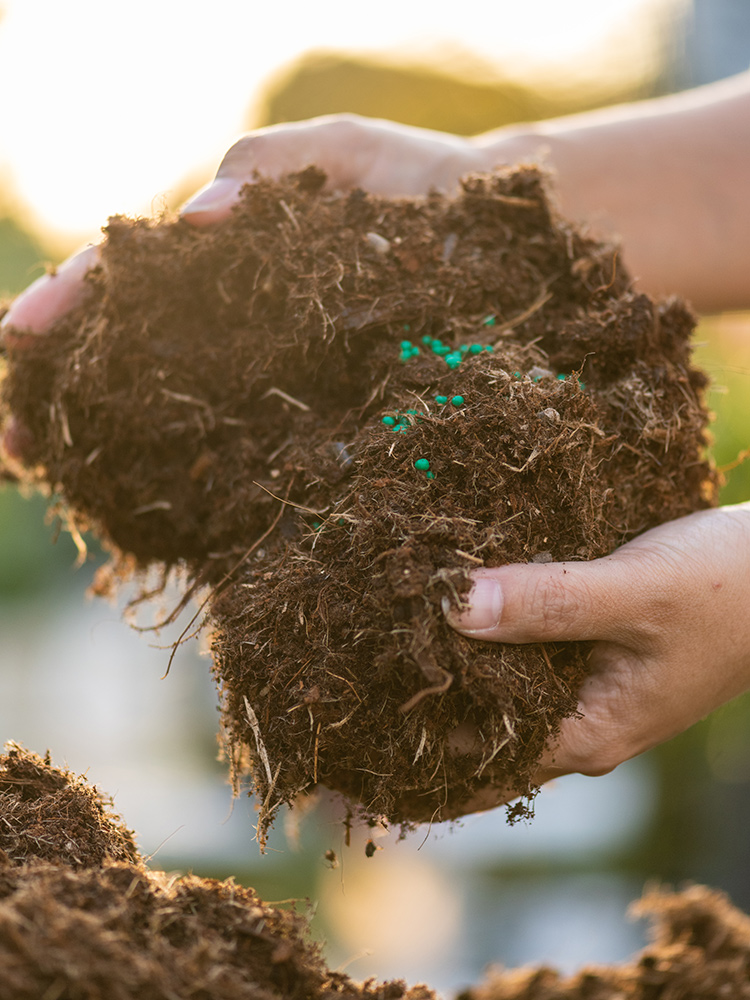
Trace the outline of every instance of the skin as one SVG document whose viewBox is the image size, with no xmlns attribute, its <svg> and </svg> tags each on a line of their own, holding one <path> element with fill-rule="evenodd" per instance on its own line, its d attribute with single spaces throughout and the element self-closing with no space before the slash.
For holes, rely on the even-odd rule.
<svg viewBox="0 0 750 1000">
<path fill-rule="evenodd" d="M 275 176 L 315 163 L 327 171 L 330 188 L 360 187 L 387 196 L 422 194 L 432 187 L 451 190 L 466 173 L 509 163 L 539 161 L 553 169 L 559 210 L 566 216 L 589 224 L 600 234 L 621 234 L 627 264 L 643 290 L 655 295 L 680 293 L 702 312 L 750 308 L 750 97 L 750 73 L 683 94 L 528 126 L 508 128 L 470 139 L 351 116 L 337 116 L 268 128 L 243 137 L 227 152 L 214 180 L 184 207 L 181 214 L 195 226 L 209 226 L 226 218 L 241 189 L 257 173 Z M 604 558 L 585 563 L 512 565 L 476 571 L 474 588 L 461 612 L 446 610 L 450 624 L 464 634 L 491 641 L 594 640 L 593 672 L 580 693 L 580 718 L 565 720 L 558 740 L 541 761 L 539 783 L 565 773 L 603 774 L 630 758 L 678 734 L 723 703 L 750 688 L 750 503 L 696 514 L 653 529 Z M 37 338 L 86 292 L 81 276 L 98 257 L 92 246 L 19 296 L 2 322 L 8 349 L 31 350 Z M 5 448 L 23 457 L 24 429 L 12 424 L 5 436 Z M 467 804 L 467 810 L 496 806 L 500 798 L 496 791 Z M 454 747 L 471 746 L 472 733 L 460 732 L 449 737 Z"/>
</svg>

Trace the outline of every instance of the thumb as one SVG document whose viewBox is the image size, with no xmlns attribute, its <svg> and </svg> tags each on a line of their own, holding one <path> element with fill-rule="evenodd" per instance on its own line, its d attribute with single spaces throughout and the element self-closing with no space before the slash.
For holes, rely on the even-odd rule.
<svg viewBox="0 0 750 1000">
<path fill-rule="evenodd" d="M 472 588 L 463 605 L 457 608 L 444 601 L 444 611 L 449 624 L 464 635 L 484 640 L 515 643 L 575 640 L 605 640 L 632 645 L 634 621 L 643 630 L 645 616 L 652 615 L 659 605 L 658 588 L 649 589 L 648 581 L 659 577 L 643 564 L 649 561 L 645 553 L 639 553 L 640 558 L 627 557 L 623 551 L 601 559 L 585 562 L 541 564 L 516 564 L 474 571 Z"/>
</svg>

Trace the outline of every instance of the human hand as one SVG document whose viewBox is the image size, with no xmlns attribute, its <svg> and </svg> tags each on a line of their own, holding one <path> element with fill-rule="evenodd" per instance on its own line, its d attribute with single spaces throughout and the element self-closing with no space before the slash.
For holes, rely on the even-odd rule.
<svg viewBox="0 0 750 1000">
<path fill-rule="evenodd" d="M 696 513 L 648 531 L 606 557 L 588 562 L 512 565 L 476 571 L 467 611 L 446 610 L 449 623 L 467 636 L 493 641 L 517 643 L 569 640 L 593 640 L 592 672 L 579 691 L 579 716 L 564 720 L 558 738 L 541 759 L 535 783 L 573 772 L 596 776 L 610 772 L 619 764 L 680 733 L 719 706 L 750 688 L 750 507 L 749 503 Z M 463 811 L 486 809 L 499 804 L 497 790 L 480 793 Z"/>
<path fill-rule="evenodd" d="M 181 215 L 196 225 L 210 224 L 226 217 L 244 185 L 251 182 L 256 173 L 275 178 L 316 164 L 328 175 L 328 188 L 342 190 L 359 187 L 373 194 L 393 197 L 425 194 L 432 188 L 449 189 L 456 185 L 460 177 L 483 165 L 483 152 L 468 139 L 441 132 L 352 115 L 330 115 L 305 121 L 271 126 L 252 132 L 238 140 L 225 155 L 213 180 L 183 207 Z"/>
<path fill-rule="evenodd" d="M 253 179 L 255 173 L 276 177 L 314 164 L 326 171 L 330 188 L 345 189 L 358 186 L 380 195 L 405 195 L 425 193 L 432 187 L 451 187 L 461 175 L 477 166 L 477 153 L 469 141 L 443 133 L 348 115 L 325 117 L 258 130 L 240 139 L 226 154 L 213 181 L 181 208 L 181 216 L 195 226 L 209 226 L 228 217 L 242 187 Z M 15 299 L 2 321 L 3 345 L 10 351 L 32 350 L 38 336 L 46 333 L 59 318 L 79 303 L 85 294 L 85 274 L 99 263 L 99 247 L 90 245 L 50 273 L 41 277 Z M 11 420 L 2 440 L 6 451 L 17 458 L 22 458 L 29 431 Z"/>
</svg>

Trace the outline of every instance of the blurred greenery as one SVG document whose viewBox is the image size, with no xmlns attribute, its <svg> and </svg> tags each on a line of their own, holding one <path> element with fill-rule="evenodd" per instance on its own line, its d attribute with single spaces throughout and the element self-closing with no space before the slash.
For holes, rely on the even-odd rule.
<svg viewBox="0 0 750 1000">
<path fill-rule="evenodd" d="M 23 228 L 19 221 L 11 217 L 0 218 L 0 298 L 13 296 L 37 277 L 44 272 L 47 252 L 41 241 L 34 235 Z"/>
<path fill-rule="evenodd" d="M 654 80 L 632 81 L 628 83 L 603 81 L 597 90 L 546 88 L 542 91 L 502 77 L 496 69 L 481 66 L 476 59 L 462 52 L 447 50 L 441 64 L 397 61 L 383 56 L 357 56 L 339 52 L 314 51 L 300 57 L 271 80 L 247 117 L 247 128 L 305 119 L 319 115 L 347 112 L 465 135 L 475 134 L 511 123 L 548 118 L 649 95 L 657 84 Z"/>
<path fill-rule="evenodd" d="M 22 495 L 14 485 L 0 486 L 0 600 L 24 599 L 59 586 L 69 589 L 72 569 L 76 561 L 77 551 L 69 535 L 61 530 L 58 522 L 47 515 L 48 501 L 38 493 Z M 47 269 L 48 263 L 54 263 L 53 254 L 42 237 L 29 230 L 20 219 L 7 215 L 0 219 L 0 297 L 11 298 Z M 82 574 L 75 580 L 82 588 L 89 579 L 89 574 Z M 97 556 L 100 550 L 93 541 L 92 555 Z"/>
<path fill-rule="evenodd" d="M 721 492 L 722 503 L 735 503 L 750 499 L 750 462 L 746 461 L 750 445 L 750 314 L 736 313 L 705 319 L 700 323 L 695 335 L 695 361 L 709 373 L 711 381 L 707 397 L 709 406 L 714 416 L 712 449 L 718 469 L 724 469 L 725 482 Z"/>
<path fill-rule="evenodd" d="M 47 501 L 42 495 L 22 496 L 14 486 L 7 486 L 0 490 L 0 601 L 30 598 L 42 591 L 60 587 L 70 590 L 72 572 L 77 556 L 77 551 L 69 535 L 54 523 L 47 523 Z M 84 586 L 84 575 L 80 576 L 79 585 Z"/>
</svg>

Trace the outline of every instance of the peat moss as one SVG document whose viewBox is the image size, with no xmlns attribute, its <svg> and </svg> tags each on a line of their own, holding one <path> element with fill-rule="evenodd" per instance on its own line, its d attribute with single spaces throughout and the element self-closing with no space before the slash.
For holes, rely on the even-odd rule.
<svg viewBox="0 0 750 1000">
<path fill-rule="evenodd" d="M 105 860 L 135 862 L 138 854 L 133 835 L 111 810 L 111 801 L 81 778 L 67 770 L 53 767 L 48 756 L 43 758 L 10 742 L 0 760 L 0 862 L 12 865 L 24 864 L 32 858 L 77 869 L 100 866 Z"/>
<path fill-rule="evenodd" d="M 135 849 L 131 835 L 106 798 L 84 780 L 11 743 L 0 757 L 0 830 L 5 838 L 0 856 L 0 994 L 4 1000 L 196 1000 L 438 1000 L 427 986 L 408 987 L 403 981 L 357 983 L 328 968 L 301 915 L 265 904 L 253 890 L 234 883 L 148 870 Z M 546 968 L 494 971 L 484 983 L 465 991 L 457 1000 L 705 1000 L 750 998 L 750 919 L 731 906 L 724 895 L 696 885 L 680 893 L 652 891 L 633 907 L 635 915 L 652 919 L 652 943 L 625 965 L 585 968 L 571 977 Z M 82 827 L 86 827 L 85 848 L 64 847 L 65 837 L 80 846 Z"/>
<path fill-rule="evenodd" d="M 121 820 L 112 812 L 108 801 L 76 775 L 53 768 L 48 761 L 11 744 L 0 758 L 0 832 L 10 829 L 11 852 L 0 853 L 0 996 L 8 1000 L 226 1000 L 434 1000 L 432 992 L 419 986 L 409 991 L 403 982 L 355 984 L 345 976 L 328 970 L 301 914 L 268 906 L 252 890 L 233 883 L 147 870 Z M 80 844 L 82 827 L 86 829 L 84 850 L 63 845 L 66 832 L 72 844 Z"/>
<path fill-rule="evenodd" d="M 27 474 L 62 496 L 74 527 L 94 527 L 130 569 L 185 567 L 196 589 L 210 587 L 208 610 L 228 751 L 236 772 L 249 766 L 261 808 L 261 839 L 276 807 L 319 783 L 344 793 L 367 817 L 407 823 L 455 815 L 487 783 L 533 797 L 531 778 L 543 746 L 577 705 L 576 691 L 587 670 L 586 644 L 504 646 L 467 640 L 446 627 L 440 605 L 466 595 L 471 568 L 510 562 L 595 559 L 652 526 L 715 502 L 715 481 L 704 457 L 706 414 L 701 397 L 706 378 L 689 363 L 690 311 L 677 300 L 655 303 L 635 292 L 616 248 L 596 242 L 552 212 L 538 170 L 522 168 L 464 180 L 459 196 L 396 200 L 325 192 L 319 171 L 249 185 L 231 219 L 206 231 L 180 221 L 111 220 L 87 300 L 32 351 L 12 351 L 2 394 L 6 405 L 32 432 Z M 452 754 L 444 737 L 466 722 L 479 734 L 474 754 Z"/>
</svg>

